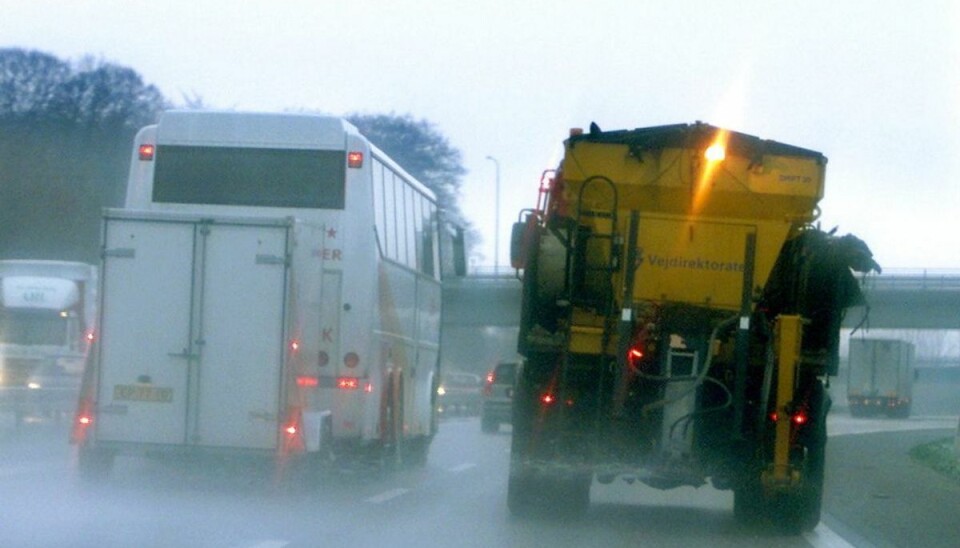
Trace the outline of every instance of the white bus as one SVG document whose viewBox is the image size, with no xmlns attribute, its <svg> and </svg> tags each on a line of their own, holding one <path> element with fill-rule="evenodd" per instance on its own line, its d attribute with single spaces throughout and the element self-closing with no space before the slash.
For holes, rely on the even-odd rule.
<svg viewBox="0 0 960 548">
<path fill-rule="evenodd" d="M 192 111 L 170 111 L 136 135 L 124 209 L 105 211 L 100 339 L 85 382 L 73 438 L 81 447 L 81 473 L 96 474 L 108 468 L 114 454 L 176 450 L 257 450 L 278 453 L 334 453 L 338 459 L 423 461 L 437 426 L 434 401 L 438 378 L 441 300 L 441 221 L 435 196 L 343 119 L 320 115 Z"/>
</svg>

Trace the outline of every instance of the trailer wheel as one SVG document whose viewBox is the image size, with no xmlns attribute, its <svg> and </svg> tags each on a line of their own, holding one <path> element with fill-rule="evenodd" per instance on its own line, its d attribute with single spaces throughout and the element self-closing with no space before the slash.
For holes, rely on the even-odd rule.
<svg viewBox="0 0 960 548">
<path fill-rule="evenodd" d="M 80 480 L 85 483 L 90 483 L 101 482 L 107 479 L 112 470 L 114 459 L 114 454 L 109 451 L 92 447 L 85 446 L 81 446 L 78 451 L 78 471 Z"/>
<path fill-rule="evenodd" d="M 907 403 L 899 406 L 888 411 L 888 415 L 892 418 L 900 418 L 905 419 L 910 417 L 911 411 L 911 404 Z"/>
<path fill-rule="evenodd" d="M 497 433 L 499 429 L 499 424 L 496 420 L 486 416 L 487 415 L 483 415 L 481 419 L 481 429 L 483 433 Z"/>
</svg>

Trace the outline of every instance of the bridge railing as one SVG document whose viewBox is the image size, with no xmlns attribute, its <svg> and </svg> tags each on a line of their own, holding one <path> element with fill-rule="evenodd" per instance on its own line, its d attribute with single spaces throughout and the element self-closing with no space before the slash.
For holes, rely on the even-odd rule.
<svg viewBox="0 0 960 548">
<path fill-rule="evenodd" d="M 469 265 L 467 272 L 467 276 L 473 278 L 515 278 L 517 271 L 511 266 L 502 264 L 497 266 L 489 265 Z"/>
<path fill-rule="evenodd" d="M 865 290 L 939 290 L 960 291 L 960 270 L 950 269 L 890 269 L 879 275 L 873 274 L 860 277 L 862 286 Z"/>
</svg>

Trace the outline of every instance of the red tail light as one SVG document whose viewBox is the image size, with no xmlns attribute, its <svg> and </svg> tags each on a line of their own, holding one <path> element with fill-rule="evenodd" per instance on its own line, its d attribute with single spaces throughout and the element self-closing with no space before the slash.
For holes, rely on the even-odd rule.
<svg viewBox="0 0 960 548">
<path fill-rule="evenodd" d="M 483 390 L 483 394 L 486 396 L 490 396 L 492 393 L 492 386 L 495 381 L 496 377 L 494 370 L 487 373 L 485 380 L 485 384 Z"/>
<path fill-rule="evenodd" d="M 348 168 L 361 168 L 363 164 L 363 153 L 358 151 L 350 151 L 347 155 Z"/>
<path fill-rule="evenodd" d="M 357 390 L 360 386 L 360 380 L 355 377 L 337 377 L 336 384 L 337 388 L 347 390 Z"/>
<path fill-rule="evenodd" d="M 548 393 L 543 394 L 540 399 L 541 403 L 545 405 L 552 405 L 556 400 L 555 396 L 548 392 Z"/>
<path fill-rule="evenodd" d="M 156 149 L 154 144 L 141 144 L 138 149 L 138 154 L 139 160 L 144 161 L 153 161 Z"/>
<path fill-rule="evenodd" d="M 86 438 L 88 430 L 93 424 L 94 420 L 93 406 L 93 402 L 87 398 L 83 398 L 79 403 L 70 438 L 71 443 L 80 444 L 84 442 Z"/>
<path fill-rule="evenodd" d="M 295 379 L 298 386 L 308 388 L 317 387 L 319 384 L 319 378 L 312 376 L 299 376 Z"/>
<path fill-rule="evenodd" d="M 639 371 L 641 361 L 644 356 L 644 351 L 642 345 L 636 344 L 627 351 L 627 361 L 630 367 L 635 371 Z"/>
<path fill-rule="evenodd" d="M 797 426 L 801 426 L 809 422 L 809 417 L 806 412 L 801 410 L 797 412 L 790 416 L 790 420 L 793 425 Z M 771 422 L 777 422 L 780 417 L 778 412 L 774 411 L 769 414 L 768 417 Z"/>
<path fill-rule="evenodd" d="M 286 454 L 305 451 L 305 445 L 302 433 L 301 434 L 302 414 L 298 408 L 292 407 L 288 410 L 286 419 L 282 425 L 283 450 Z"/>
</svg>

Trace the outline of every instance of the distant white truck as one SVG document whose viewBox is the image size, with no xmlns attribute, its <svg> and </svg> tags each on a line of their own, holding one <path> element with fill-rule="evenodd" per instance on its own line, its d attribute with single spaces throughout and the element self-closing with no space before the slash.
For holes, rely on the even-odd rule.
<svg viewBox="0 0 960 548">
<path fill-rule="evenodd" d="M 57 413 L 70 411 L 75 404 L 80 377 L 92 338 L 96 313 L 97 268 L 89 263 L 40 260 L 2 260 L 0 264 L 0 409 L 15 412 L 19 418 L 30 413 Z"/>
<path fill-rule="evenodd" d="M 853 336 L 849 342 L 848 379 L 848 400 L 851 416 L 865 416 L 883 413 L 893 417 L 909 417 L 912 405 L 912 389 L 915 376 L 914 367 L 914 345 L 907 341 L 883 339 L 867 339 Z"/>
</svg>

